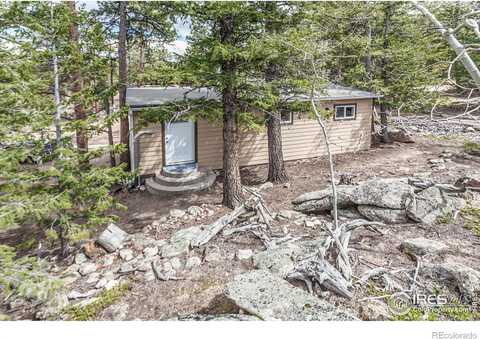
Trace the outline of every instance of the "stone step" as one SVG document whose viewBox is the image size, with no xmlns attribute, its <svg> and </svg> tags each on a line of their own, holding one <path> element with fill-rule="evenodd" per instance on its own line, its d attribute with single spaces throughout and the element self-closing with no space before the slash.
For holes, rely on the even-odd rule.
<svg viewBox="0 0 480 339">
<path fill-rule="evenodd" d="M 186 177 L 190 175 L 198 170 L 197 165 L 198 164 L 180 164 L 178 165 L 165 166 L 161 169 L 160 173 L 165 177 L 178 178 Z"/>
<path fill-rule="evenodd" d="M 196 171 L 184 177 L 177 177 L 165 176 L 161 170 L 155 172 L 154 181 L 159 184 L 166 186 L 177 186 L 192 185 L 200 182 L 204 180 L 206 175 L 207 175 L 211 172 L 210 170 L 206 171 Z"/>
<path fill-rule="evenodd" d="M 146 188 L 151 194 L 161 196 L 166 196 L 180 194 L 186 194 L 190 193 L 204 190 L 212 186 L 215 181 L 216 176 L 212 171 L 202 176 L 202 181 L 193 184 L 189 184 L 178 186 L 169 186 L 161 184 L 155 181 L 154 178 L 147 178 L 145 184 Z"/>
</svg>

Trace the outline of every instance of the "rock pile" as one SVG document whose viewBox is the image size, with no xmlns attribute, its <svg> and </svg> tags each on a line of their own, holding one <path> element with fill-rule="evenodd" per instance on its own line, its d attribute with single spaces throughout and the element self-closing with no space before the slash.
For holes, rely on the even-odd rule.
<svg viewBox="0 0 480 339">
<path fill-rule="evenodd" d="M 416 134 L 425 134 L 443 137 L 451 137 L 464 136 L 476 142 L 480 142 L 480 135 L 478 132 L 480 129 L 480 125 L 472 126 L 468 126 L 464 123 L 455 120 L 447 121 L 431 120 L 427 118 L 397 117 L 391 119 L 391 125 L 395 128 L 404 130 Z"/>
<path fill-rule="evenodd" d="M 449 185 L 438 185 L 432 182 L 416 178 L 396 178 L 392 179 L 380 179 L 370 180 L 354 185 L 337 185 L 337 196 L 339 215 L 361 216 L 372 221 L 378 221 L 390 224 L 399 224 L 411 222 L 418 222 L 429 224 L 436 222 L 438 218 L 459 210 L 465 205 L 465 201 L 461 196 L 464 187 L 456 187 Z M 303 213 L 321 213 L 333 210 L 333 198 L 331 188 L 303 194 L 293 200 L 294 210 Z"/>
</svg>

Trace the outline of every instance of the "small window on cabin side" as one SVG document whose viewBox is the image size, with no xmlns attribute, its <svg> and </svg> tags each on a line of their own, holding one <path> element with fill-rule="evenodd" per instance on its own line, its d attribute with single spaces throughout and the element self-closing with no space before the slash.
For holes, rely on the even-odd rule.
<svg viewBox="0 0 480 339">
<path fill-rule="evenodd" d="M 281 124 L 293 124 L 293 113 L 291 112 L 282 112 L 280 113 L 281 119 Z"/>
<path fill-rule="evenodd" d="M 352 104 L 347 104 L 349 105 L 336 105 L 335 108 L 335 120 L 346 120 L 355 119 L 356 113 L 356 105 Z"/>
</svg>

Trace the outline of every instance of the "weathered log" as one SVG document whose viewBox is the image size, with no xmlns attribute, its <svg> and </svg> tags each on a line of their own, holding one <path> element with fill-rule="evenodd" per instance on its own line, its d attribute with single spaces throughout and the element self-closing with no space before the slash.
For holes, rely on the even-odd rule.
<svg viewBox="0 0 480 339">
<path fill-rule="evenodd" d="M 245 187 L 243 188 L 246 192 L 251 194 L 252 196 L 228 214 L 223 216 L 212 224 L 208 226 L 197 236 L 191 241 L 190 245 L 193 247 L 200 247 L 208 242 L 225 227 L 252 208 L 259 212 L 261 206 L 262 215 L 261 216 L 265 223 L 269 225 L 271 219 L 267 217 L 271 214 L 265 206 L 263 199 L 259 192 L 269 186 L 267 184 L 263 184 L 256 190 Z"/>
<path fill-rule="evenodd" d="M 352 299 L 353 295 L 351 291 L 349 291 L 350 283 L 344 278 L 340 272 L 323 258 L 320 256 L 315 256 L 315 257 L 305 260 L 295 267 L 294 271 L 288 274 L 286 278 L 302 280 L 302 281 L 309 280 L 313 282 L 317 282 L 320 286 L 338 295 L 348 299 Z"/>
</svg>

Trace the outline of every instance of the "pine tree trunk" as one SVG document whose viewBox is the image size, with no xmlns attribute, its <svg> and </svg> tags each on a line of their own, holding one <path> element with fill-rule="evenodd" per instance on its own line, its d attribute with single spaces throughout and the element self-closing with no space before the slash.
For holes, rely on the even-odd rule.
<svg viewBox="0 0 480 339">
<path fill-rule="evenodd" d="M 222 94 L 223 110 L 223 169 L 224 173 L 223 192 L 223 205 L 233 209 L 241 203 L 242 199 L 242 190 L 239 163 L 239 147 L 240 149 L 238 130 L 236 92 L 233 81 L 236 74 L 236 65 L 234 60 L 223 60 L 221 69 L 227 80 Z M 233 19 L 229 16 L 225 16 L 220 21 L 220 26 L 221 42 L 225 44 L 229 43 L 232 38 L 234 28 Z"/>
<path fill-rule="evenodd" d="M 111 97 L 106 99 L 105 101 L 105 105 L 106 113 L 107 117 L 110 118 L 112 110 L 114 109 L 114 99 L 113 94 Z M 111 123 L 109 123 L 107 131 L 108 137 L 109 146 L 113 149 L 114 143 L 113 132 Z M 114 66 L 113 59 L 111 59 L 110 62 L 110 86 L 113 87 L 114 85 Z M 111 167 L 115 167 L 116 165 L 116 161 L 115 154 L 113 150 L 111 150 L 110 153 L 110 163 Z"/>
<path fill-rule="evenodd" d="M 369 4 L 367 2 L 365 5 L 365 16 L 366 18 L 365 33 L 367 41 L 367 49 L 364 61 L 365 65 L 365 70 L 368 80 L 368 88 L 370 92 L 372 89 L 372 82 L 373 78 L 372 69 L 372 56 L 371 52 L 372 38 L 372 24 L 370 20 Z"/>
<path fill-rule="evenodd" d="M 283 154 L 281 128 L 281 116 L 277 109 L 273 110 L 267 118 L 268 153 L 269 157 L 268 176 L 267 181 L 274 183 L 282 183 L 288 181 L 288 177 L 284 163 Z M 267 83 L 275 81 L 279 78 L 279 65 L 274 62 L 276 61 L 271 61 L 268 65 L 266 70 L 265 79 Z M 266 33 L 278 33 L 279 28 L 277 24 L 271 20 L 267 20 L 266 25 Z M 265 2 L 267 13 L 273 13 L 276 9 L 276 2 Z"/>
<path fill-rule="evenodd" d="M 83 86 L 83 80 L 78 66 L 75 66 L 74 70 L 71 76 L 71 83 L 70 88 L 72 93 L 76 98 L 74 104 L 74 116 L 76 121 L 86 121 L 86 113 L 81 98 Z M 69 37 L 72 47 L 76 50 L 78 54 L 80 53 L 79 42 L 79 34 L 78 25 L 75 21 L 77 14 L 74 1 L 67 1 L 66 3 L 74 19 L 70 25 L 69 30 Z M 77 149 L 81 152 L 88 152 L 88 137 L 84 128 L 80 127 L 76 129 L 76 141 Z"/>
<path fill-rule="evenodd" d="M 395 3 L 392 2 L 385 5 L 386 6 L 384 15 L 383 30 L 383 55 L 381 63 L 381 74 L 384 86 L 386 87 L 390 82 L 389 74 L 388 69 L 390 63 L 388 54 L 390 45 L 389 42 L 389 38 L 391 27 L 391 22 L 395 7 Z M 382 136 L 382 141 L 385 143 L 390 143 L 390 140 L 388 132 L 388 121 L 387 119 L 389 107 L 385 101 L 385 98 L 383 98 L 380 107 L 381 112 Z"/>
<path fill-rule="evenodd" d="M 119 1 L 119 12 L 120 22 L 119 29 L 118 48 L 119 70 L 119 109 L 121 110 L 125 108 L 126 104 L 127 72 L 127 60 L 126 37 L 126 28 L 127 30 L 126 15 L 128 1 Z M 120 163 L 126 163 L 128 168 L 130 168 L 129 159 L 129 133 L 128 118 L 125 114 L 120 121 L 120 143 L 126 146 L 127 150 L 120 154 Z"/>
</svg>

